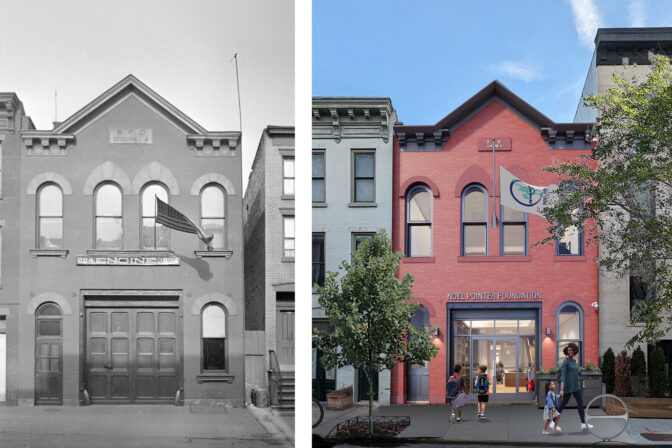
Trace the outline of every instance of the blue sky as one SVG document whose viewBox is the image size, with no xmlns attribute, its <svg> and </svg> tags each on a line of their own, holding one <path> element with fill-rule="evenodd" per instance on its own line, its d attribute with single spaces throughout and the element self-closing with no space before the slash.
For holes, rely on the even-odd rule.
<svg viewBox="0 0 672 448">
<path fill-rule="evenodd" d="M 504 1 L 498 0 L 458 1 L 343 0 L 335 1 L 315 0 L 313 4 L 313 96 L 390 96 L 401 121 L 407 124 L 434 124 L 494 79 L 498 79 L 529 103 L 557 122 L 572 122 L 593 52 L 593 41 L 597 27 L 651 27 L 672 26 L 672 0 L 526 0 Z"/>
</svg>

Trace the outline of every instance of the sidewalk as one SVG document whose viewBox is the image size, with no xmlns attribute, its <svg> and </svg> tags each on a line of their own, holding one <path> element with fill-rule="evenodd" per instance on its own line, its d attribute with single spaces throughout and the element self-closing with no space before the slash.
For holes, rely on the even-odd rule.
<svg viewBox="0 0 672 448">
<path fill-rule="evenodd" d="M 84 407 L 16 407 L 0 406 L 0 446 L 4 448 L 25 447 L 92 447 L 181 447 L 242 446 L 264 447 L 293 446 L 293 415 L 281 415 L 268 408 L 244 408 L 209 406 L 117 405 L 96 405 Z"/>
<path fill-rule="evenodd" d="M 462 423 L 450 424 L 450 408 L 446 406 L 416 406 L 400 405 L 382 406 L 374 408 L 374 415 L 387 416 L 409 416 L 412 424 L 396 437 L 410 441 L 472 443 L 477 442 L 499 444 L 505 443 L 535 445 L 551 445 L 555 444 L 569 446 L 593 445 L 601 440 L 588 431 L 580 431 L 580 420 L 576 409 L 567 409 L 563 412 L 560 423 L 563 432 L 543 436 L 543 411 L 532 405 L 526 404 L 490 404 L 486 410 L 487 417 L 485 421 L 478 421 L 476 414 L 476 405 L 471 403 L 463 408 Z M 640 432 L 656 432 L 660 434 L 672 434 L 672 420 L 658 419 L 631 419 L 626 430 L 614 440 L 629 444 L 656 444 L 640 436 Z M 313 429 L 313 433 L 324 437 L 339 423 L 350 418 L 368 415 L 368 406 L 364 405 L 341 411 L 325 411 L 325 416 L 321 425 Z M 594 426 L 593 431 L 601 433 L 616 432 L 622 427 L 623 420 L 602 419 L 590 421 Z M 591 409 L 591 415 L 605 415 L 602 411 Z"/>
</svg>

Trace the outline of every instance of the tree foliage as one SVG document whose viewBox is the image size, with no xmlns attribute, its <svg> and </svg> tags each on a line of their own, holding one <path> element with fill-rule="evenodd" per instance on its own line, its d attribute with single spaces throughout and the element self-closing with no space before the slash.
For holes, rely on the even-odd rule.
<svg viewBox="0 0 672 448">
<path fill-rule="evenodd" d="M 615 356 L 613 351 L 610 346 L 605 352 L 603 357 L 601 369 L 603 377 L 603 381 L 606 386 L 606 392 L 610 394 L 614 392 L 615 378 Z"/>
<path fill-rule="evenodd" d="M 672 301 L 672 170 L 672 71 L 667 57 L 653 56 L 650 74 L 641 79 L 627 67 L 623 76 L 613 75 L 615 86 L 599 96 L 589 95 L 584 104 L 597 110 L 599 118 L 592 131 L 597 142 L 590 154 L 546 169 L 558 174 L 560 178 L 557 201 L 554 206 L 546 208 L 544 213 L 549 222 L 549 236 L 541 243 L 550 242 L 566 228 L 575 223 L 572 212 L 579 210 L 582 220 L 579 225 L 584 228 L 584 237 L 587 244 L 599 243 L 600 251 L 599 264 L 605 269 L 622 276 L 633 275 L 650 287 L 645 300 L 640 301 L 633 311 L 632 320 L 646 323 L 628 343 L 631 348 L 635 343 L 661 339 L 672 326 L 672 314 L 668 312 Z"/>
<path fill-rule="evenodd" d="M 660 347 L 656 347 L 650 352 L 649 359 L 650 391 L 652 397 L 664 397 L 667 390 L 667 378 L 665 368 L 665 355 L 663 349 Z"/>
<path fill-rule="evenodd" d="M 633 352 L 632 356 L 631 365 L 631 375 L 642 376 L 646 375 L 646 362 L 645 355 L 642 349 L 638 346 Z"/>
<path fill-rule="evenodd" d="M 391 240 L 382 231 L 361 243 L 352 257 L 352 263 L 343 261 L 339 267 L 342 272 L 340 278 L 336 272 L 328 272 L 324 287 L 318 288 L 319 296 L 318 301 L 335 330 L 331 333 L 314 330 L 313 342 L 323 351 L 322 362 L 325 369 L 350 365 L 364 369 L 370 379 L 374 373 L 387 369 L 391 370 L 397 363 L 404 362 L 424 363 L 437 355 L 439 349 L 431 342 L 433 327 L 428 327 L 417 330 L 411 325 L 411 318 L 420 304 L 411 302 L 413 277 L 408 274 L 401 280 L 396 277 L 400 259 L 404 256 L 399 252 L 393 252 Z M 372 394 L 369 390 L 369 416 L 372 416 Z M 373 381 L 369 380 L 370 388 Z"/>
<path fill-rule="evenodd" d="M 624 350 L 616 357 L 615 370 L 615 377 L 614 394 L 618 396 L 625 397 L 632 396 L 632 392 L 630 376 L 631 370 L 630 363 L 631 365 L 631 358 L 627 356 L 627 352 Z"/>
</svg>

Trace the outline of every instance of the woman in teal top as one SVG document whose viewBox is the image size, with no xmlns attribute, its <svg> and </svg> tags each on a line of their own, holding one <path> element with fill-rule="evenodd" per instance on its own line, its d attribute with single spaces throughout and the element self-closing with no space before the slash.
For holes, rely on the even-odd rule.
<svg viewBox="0 0 672 448">
<path fill-rule="evenodd" d="M 558 425 L 560 414 L 573 394 L 576 400 L 581 423 L 581 431 L 594 426 L 585 423 L 585 417 L 582 393 L 579 378 L 579 367 L 577 361 L 573 358 L 580 352 L 576 343 L 571 343 L 562 350 L 566 357 L 562 363 L 561 368 L 560 390 L 559 395 L 562 400 L 560 404 L 556 410 L 558 415 L 552 423 L 551 428 L 554 426 L 556 431 L 562 430 Z"/>
</svg>

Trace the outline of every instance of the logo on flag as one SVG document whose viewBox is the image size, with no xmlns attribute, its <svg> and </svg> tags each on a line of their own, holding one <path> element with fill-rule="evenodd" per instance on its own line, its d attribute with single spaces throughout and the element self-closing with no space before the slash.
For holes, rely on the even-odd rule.
<svg viewBox="0 0 672 448">
<path fill-rule="evenodd" d="M 521 180 L 500 165 L 500 182 L 501 204 L 506 207 L 527 213 L 543 216 L 543 209 L 552 205 L 555 201 L 555 194 L 558 187 L 555 183 L 545 187 L 531 185 Z"/>
</svg>

